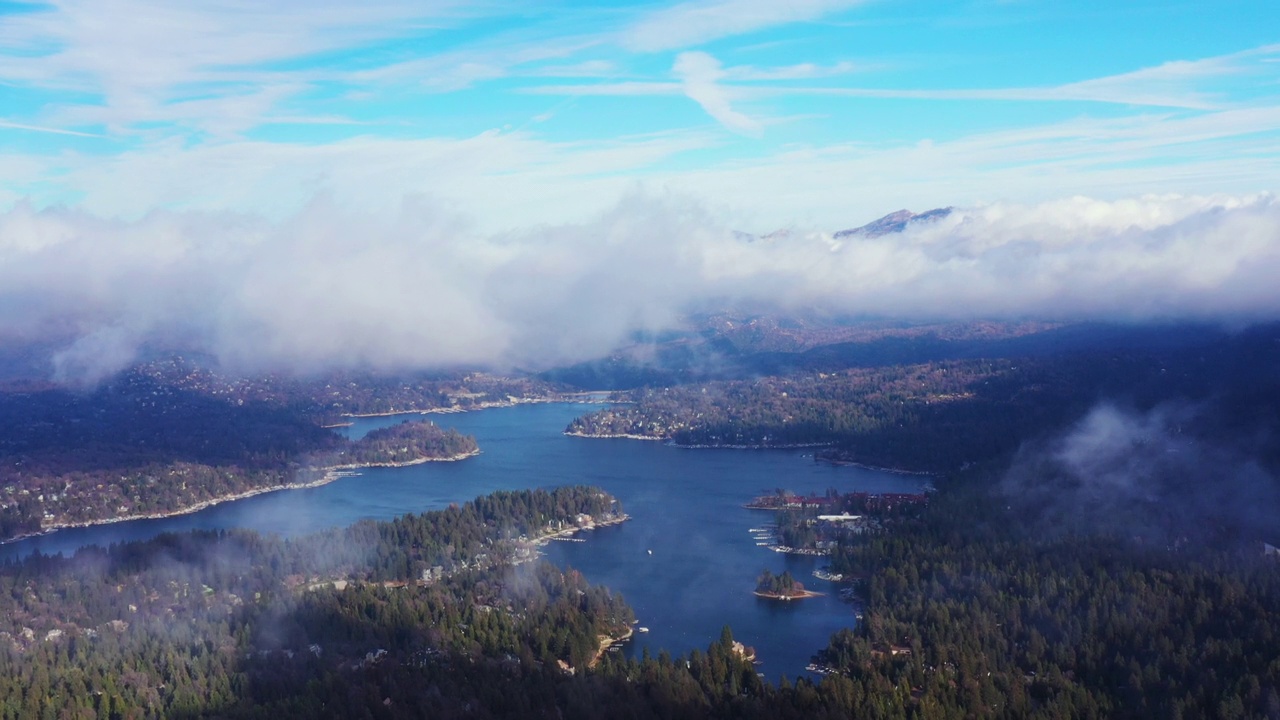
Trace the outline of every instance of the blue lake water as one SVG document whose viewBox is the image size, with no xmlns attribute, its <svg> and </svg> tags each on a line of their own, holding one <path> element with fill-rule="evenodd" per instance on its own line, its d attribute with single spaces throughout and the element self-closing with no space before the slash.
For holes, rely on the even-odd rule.
<svg viewBox="0 0 1280 720">
<path fill-rule="evenodd" d="M 772 522 L 772 513 L 743 509 L 749 499 L 779 487 L 798 492 L 825 491 L 916 492 L 925 484 L 923 478 L 815 462 L 808 450 L 682 449 L 655 442 L 567 437 L 561 433 L 572 418 L 599 406 L 567 404 L 537 404 L 451 415 L 415 416 L 476 436 L 483 454 L 467 460 L 394 468 L 375 468 L 318 488 L 277 492 L 219 505 L 188 515 L 72 529 L 0 547 L 0 557 L 21 557 L 35 551 L 71 553 L 82 546 L 145 539 L 163 532 L 237 527 L 290 535 L 439 508 L 502 489 L 545 488 L 568 484 L 594 484 L 616 496 L 633 519 L 625 524 L 580 534 L 587 543 L 553 542 L 544 549 L 549 561 L 580 570 L 590 580 L 622 593 L 649 634 L 637 634 L 622 652 L 705 650 L 728 623 L 737 639 L 758 649 L 761 670 L 771 679 L 804 674 L 804 666 L 835 630 L 854 624 L 853 608 L 837 599 L 834 586 L 811 577 L 821 559 L 785 556 L 757 546 L 749 531 Z M 756 577 L 766 568 L 776 573 L 789 570 L 812 590 L 831 591 L 822 597 L 783 603 L 752 596 Z M 362 418 L 342 431 L 353 437 L 401 421 L 403 417 Z"/>
</svg>

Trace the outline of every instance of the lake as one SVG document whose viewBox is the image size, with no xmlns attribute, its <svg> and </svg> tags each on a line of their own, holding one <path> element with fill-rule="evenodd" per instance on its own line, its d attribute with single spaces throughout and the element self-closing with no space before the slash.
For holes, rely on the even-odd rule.
<svg viewBox="0 0 1280 720">
<path fill-rule="evenodd" d="M 804 674 L 811 657 L 837 629 L 854 624 L 853 608 L 837 599 L 834 586 L 810 576 L 822 559 L 785 556 L 757 546 L 749 531 L 772 522 L 772 513 L 742 508 L 755 496 L 783 488 L 801 493 L 826 491 L 917 492 L 926 484 L 922 477 L 815 462 L 810 450 L 685 449 L 645 440 L 571 438 L 561 433 L 572 418 L 600 407 L 586 404 L 530 404 L 468 413 L 413 416 L 476 436 L 483 454 L 460 462 L 439 462 L 399 468 L 374 468 L 317 488 L 270 493 L 223 504 L 189 515 L 70 529 L 0 547 L 0 557 L 20 557 L 35 552 L 68 554 L 83 546 L 146 539 L 161 533 L 199 529 L 242 528 L 293 536 L 367 519 L 389 519 L 403 514 L 441 508 L 501 489 L 547 488 L 567 484 L 597 485 L 617 497 L 633 519 L 621 525 L 578 534 L 588 542 L 551 542 L 544 550 L 550 562 L 580 570 L 590 581 L 621 592 L 650 633 L 638 634 L 622 649 L 627 656 L 667 649 L 674 655 L 696 648 L 705 651 L 728 623 L 738 640 L 757 649 L 761 671 L 772 680 Z M 766 568 L 777 574 L 788 569 L 810 589 L 828 593 L 822 597 L 784 603 L 752 596 L 756 577 Z M 353 437 L 406 419 L 402 417 L 361 418 L 341 431 Z"/>
</svg>

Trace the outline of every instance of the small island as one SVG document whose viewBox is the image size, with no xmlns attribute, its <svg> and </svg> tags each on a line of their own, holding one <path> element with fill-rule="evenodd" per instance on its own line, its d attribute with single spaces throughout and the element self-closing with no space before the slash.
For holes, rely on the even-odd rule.
<svg viewBox="0 0 1280 720">
<path fill-rule="evenodd" d="M 803 585 L 792 576 L 788 570 L 779 575 L 774 575 L 770 570 L 765 569 L 758 579 L 754 594 L 759 597 L 786 601 L 820 596 L 822 593 L 806 590 Z"/>
<path fill-rule="evenodd" d="M 374 467 L 399 467 L 433 461 L 454 461 L 471 457 L 480 453 L 474 437 L 463 435 L 452 429 L 443 429 L 430 422 L 407 420 L 395 425 L 373 430 L 358 440 L 352 441 L 344 447 L 317 458 L 315 463 L 327 470 L 355 469 Z"/>
</svg>

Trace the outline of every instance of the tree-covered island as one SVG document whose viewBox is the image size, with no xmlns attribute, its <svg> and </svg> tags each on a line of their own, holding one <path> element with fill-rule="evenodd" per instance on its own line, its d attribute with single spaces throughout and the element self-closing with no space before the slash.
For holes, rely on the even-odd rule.
<svg viewBox="0 0 1280 720">
<path fill-rule="evenodd" d="M 393 467 L 417 464 L 432 461 L 453 461 L 473 456 L 481 452 L 473 436 L 462 435 L 453 429 L 443 429 L 428 421 L 405 421 L 395 425 L 374 430 L 340 450 L 309 459 L 310 465 L 328 470 L 373 467 Z"/>
<path fill-rule="evenodd" d="M 817 592 L 806 590 L 801 582 L 797 581 L 788 570 L 776 575 L 766 568 L 758 578 L 754 594 L 759 597 L 780 600 L 802 599 L 822 595 Z"/>
</svg>

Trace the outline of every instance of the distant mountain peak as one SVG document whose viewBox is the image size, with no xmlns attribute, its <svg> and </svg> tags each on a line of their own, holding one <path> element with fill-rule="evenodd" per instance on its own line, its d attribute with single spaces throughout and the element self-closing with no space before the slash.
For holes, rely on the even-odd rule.
<svg viewBox="0 0 1280 720">
<path fill-rule="evenodd" d="M 794 230 L 790 228 L 781 228 L 762 235 L 738 231 L 733 231 L 733 236 L 737 241 L 750 243 L 759 242 L 763 242 L 768 243 L 773 242 L 786 241 L 796 234 Z"/>
<path fill-rule="evenodd" d="M 932 209 L 918 214 L 906 209 L 902 209 L 884 216 L 858 228 L 842 230 L 834 233 L 833 237 L 837 239 L 850 237 L 873 238 L 887 234 L 902 232 L 909 224 L 936 221 L 953 213 L 954 207 L 945 207 Z M 732 237 L 739 242 L 750 243 L 784 243 L 794 238 L 806 237 L 805 233 L 799 232 L 792 228 L 784 227 L 765 234 L 758 234 L 741 231 L 732 231 Z"/>
<path fill-rule="evenodd" d="M 836 232 L 833 237 L 837 238 L 854 237 L 875 238 L 886 234 L 902 232 L 908 225 L 913 223 L 934 221 L 946 217 L 953 211 L 952 207 L 933 209 L 917 214 L 905 209 L 891 213 L 860 227 Z"/>
</svg>

